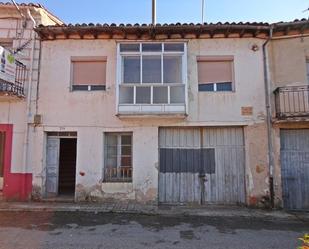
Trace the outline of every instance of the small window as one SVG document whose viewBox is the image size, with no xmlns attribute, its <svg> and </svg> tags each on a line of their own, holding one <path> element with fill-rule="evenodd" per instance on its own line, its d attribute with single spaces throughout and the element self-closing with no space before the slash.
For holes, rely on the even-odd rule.
<svg viewBox="0 0 309 249">
<path fill-rule="evenodd" d="M 140 44 L 120 44 L 120 52 L 139 52 L 140 48 Z"/>
<path fill-rule="evenodd" d="M 86 61 L 80 60 L 82 61 L 72 61 L 72 90 L 77 91 L 92 91 L 105 90 L 106 82 L 106 61 L 104 60 L 98 60 L 90 61 L 92 60 Z"/>
<path fill-rule="evenodd" d="M 164 51 L 167 52 L 183 52 L 184 50 L 184 44 L 182 43 L 165 43 L 164 46 Z"/>
<path fill-rule="evenodd" d="M 233 62 L 232 58 L 224 59 L 220 58 L 216 59 L 204 59 L 198 59 L 198 75 L 199 91 L 213 92 L 214 91 L 233 91 Z"/>
<path fill-rule="evenodd" d="M 109 182 L 132 182 L 132 133 L 105 133 L 105 153 L 104 181 Z"/>
</svg>

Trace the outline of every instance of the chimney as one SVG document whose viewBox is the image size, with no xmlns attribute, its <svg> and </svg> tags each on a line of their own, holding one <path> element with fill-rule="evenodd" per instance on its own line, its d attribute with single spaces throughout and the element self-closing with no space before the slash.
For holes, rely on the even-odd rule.
<svg viewBox="0 0 309 249">
<path fill-rule="evenodd" d="M 156 0 L 152 0 L 152 25 L 156 25 Z"/>
</svg>

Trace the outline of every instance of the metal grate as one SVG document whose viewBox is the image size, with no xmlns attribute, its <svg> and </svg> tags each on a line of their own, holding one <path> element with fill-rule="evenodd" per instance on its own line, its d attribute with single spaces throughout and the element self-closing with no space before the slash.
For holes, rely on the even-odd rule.
<svg viewBox="0 0 309 249">
<path fill-rule="evenodd" d="M 104 173 L 104 178 L 106 182 L 131 182 L 132 180 L 132 168 L 131 166 L 127 167 L 123 167 L 123 166 L 119 168 L 105 168 Z"/>
<path fill-rule="evenodd" d="M 292 117 L 304 117 L 309 116 L 309 86 L 290 86 L 288 87 L 280 87 L 274 91 L 275 97 L 276 118 L 282 119 Z"/>
<path fill-rule="evenodd" d="M 20 62 L 16 60 L 15 62 L 16 64 L 16 72 L 15 83 L 10 82 L 3 80 L 0 79 L 0 92 L 3 92 L 9 94 L 15 95 L 19 97 L 24 97 L 24 84 L 26 80 L 27 76 L 26 78 L 27 71 L 26 73 L 26 66 Z"/>
</svg>

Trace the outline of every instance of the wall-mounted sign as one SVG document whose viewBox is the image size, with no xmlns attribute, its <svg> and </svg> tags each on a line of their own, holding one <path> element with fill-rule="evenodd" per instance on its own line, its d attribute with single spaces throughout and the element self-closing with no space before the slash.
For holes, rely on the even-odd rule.
<svg viewBox="0 0 309 249">
<path fill-rule="evenodd" d="M 15 83 L 16 71 L 16 67 L 15 58 L 13 54 L 8 50 L 0 46 L 0 60 L 1 58 L 0 67 L 0 79 L 11 83 Z"/>
<path fill-rule="evenodd" d="M 241 107 L 241 115 L 246 116 L 252 116 L 253 114 L 253 107 L 251 106 L 247 106 L 245 107 Z"/>
</svg>

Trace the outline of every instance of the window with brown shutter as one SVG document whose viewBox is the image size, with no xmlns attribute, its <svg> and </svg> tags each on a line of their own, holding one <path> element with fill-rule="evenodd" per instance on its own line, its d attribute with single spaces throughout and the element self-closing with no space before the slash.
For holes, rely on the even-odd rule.
<svg viewBox="0 0 309 249">
<path fill-rule="evenodd" d="M 106 86 L 106 60 L 72 60 L 72 90 L 84 90 L 88 91 L 99 90 L 105 90 Z"/>
<path fill-rule="evenodd" d="M 229 57 L 207 58 L 199 57 L 197 62 L 198 64 L 198 75 L 199 91 L 233 91 L 233 58 Z"/>
</svg>

